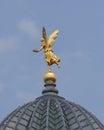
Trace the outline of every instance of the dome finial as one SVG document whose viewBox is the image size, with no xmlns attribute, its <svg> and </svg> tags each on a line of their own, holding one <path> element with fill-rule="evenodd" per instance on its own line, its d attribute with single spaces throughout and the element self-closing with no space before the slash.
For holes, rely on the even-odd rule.
<svg viewBox="0 0 104 130">
<path fill-rule="evenodd" d="M 48 67 L 48 72 L 45 73 L 43 79 L 45 83 L 45 89 L 41 92 L 44 94 L 45 92 L 45 95 L 48 91 L 48 93 L 52 93 L 57 94 L 58 92 L 59 91 L 55 88 L 56 86 L 56 84 L 55 83 L 57 78 L 56 77 L 55 73 L 52 71 L 51 66 L 51 65 L 55 64 L 59 67 L 58 68 L 60 67 L 59 61 L 60 63 L 60 58 L 55 55 L 52 49 L 52 47 L 54 43 L 56 38 L 57 38 L 59 31 L 60 30 L 55 30 L 49 37 L 47 41 L 47 37 L 46 30 L 43 26 L 42 35 L 41 42 L 41 46 L 39 50 L 33 50 L 33 52 L 41 52 L 39 51 L 44 50 L 45 59 L 47 63 Z"/>
</svg>

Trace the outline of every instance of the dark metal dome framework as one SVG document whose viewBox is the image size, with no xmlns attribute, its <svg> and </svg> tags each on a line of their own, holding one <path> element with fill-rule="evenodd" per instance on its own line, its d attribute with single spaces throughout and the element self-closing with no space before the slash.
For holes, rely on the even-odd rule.
<svg viewBox="0 0 104 130">
<path fill-rule="evenodd" d="M 56 88 L 55 81 L 56 83 L 56 77 L 54 73 L 50 72 L 49 72 L 44 75 L 45 88 L 42 92 L 43 95 L 35 99 L 35 101 L 27 103 L 21 107 L 18 108 L 9 115 L 1 122 L 0 126 L 0 130 L 104 130 L 104 126 L 103 125 L 97 118 L 82 107 L 79 105 L 73 103 L 66 100 L 62 97 L 58 96 L 58 91 Z"/>
<path fill-rule="evenodd" d="M 26 104 L 21 107 L 18 108 L 9 115 L 6 118 L 0 125 L 0 130 L 104 130 L 104 126 L 102 125 L 98 119 L 82 107 L 66 100 L 63 98 L 56 95 L 48 94 L 46 95 L 44 95 L 38 98 L 34 101 Z"/>
</svg>

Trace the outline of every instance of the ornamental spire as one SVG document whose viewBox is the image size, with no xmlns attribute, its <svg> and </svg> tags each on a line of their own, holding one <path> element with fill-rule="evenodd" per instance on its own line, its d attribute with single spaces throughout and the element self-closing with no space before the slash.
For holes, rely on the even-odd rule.
<svg viewBox="0 0 104 130">
<path fill-rule="evenodd" d="M 51 65 L 55 64 L 59 67 L 58 68 L 60 67 L 59 61 L 60 63 L 60 58 L 56 56 L 53 50 L 52 49 L 53 44 L 54 45 L 56 37 L 57 38 L 59 31 L 60 30 L 56 30 L 47 38 L 46 30 L 43 26 L 42 32 L 41 45 L 39 50 L 34 49 L 33 52 L 37 53 L 41 51 L 42 50 L 44 50 L 45 59 L 47 63 L 48 67 L 48 72 L 45 73 L 43 78 L 45 85 L 44 84 L 45 88 L 42 92 L 44 94 L 49 93 L 58 94 L 58 90 L 54 87 L 56 87 L 56 84 L 55 83 L 57 78 L 56 77 L 55 73 L 52 71 L 51 66 Z"/>
</svg>

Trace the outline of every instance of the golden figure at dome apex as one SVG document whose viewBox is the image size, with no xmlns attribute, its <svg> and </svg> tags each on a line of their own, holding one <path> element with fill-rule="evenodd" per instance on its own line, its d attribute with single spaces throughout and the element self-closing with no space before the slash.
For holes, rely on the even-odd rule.
<svg viewBox="0 0 104 130">
<path fill-rule="evenodd" d="M 41 43 L 42 43 L 40 49 L 38 50 L 33 50 L 33 52 L 37 52 L 35 53 L 42 51 L 40 50 L 44 50 L 45 58 L 46 61 L 48 66 L 48 70 L 50 71 L 51 69 L 51 65 L 54 64 L 56 64 L 59 68 L 60 66 L 59 61 L 60 63 L 60 58 L 55 55 L 53 50 L 52 49 L 53 44 L 54 45 L 56 37 L 57 38 L 59 31 L 60 30 L 55 30 L 49 37 L 47 41 L 47 37 L 46 30 L 43 26 L 42 34 Z"/>
</svg>

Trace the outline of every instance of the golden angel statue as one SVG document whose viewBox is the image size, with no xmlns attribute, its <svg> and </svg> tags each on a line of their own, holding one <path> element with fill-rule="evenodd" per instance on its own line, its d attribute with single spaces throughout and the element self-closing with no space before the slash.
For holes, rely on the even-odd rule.
<svg viewBox="0 0 104 130">
<path fill-rule="evenodd" d="M 42 43 L 40 49 L 38 50 L 33 50 L 33 52 L 41 52 L 39 51 L 44 50 L 45 58 L 48 65 L 48 69 L 51 70 L 51 67 L 49 67 L 53 64 L 56 64 L 59 68 L 60 66 L 59 61 L 60 63 L 60 58 L 55 55 L 51 47 L 54 45 L 55 41 L 56 37 L 57 38 L 59 31 L 60 30 L 56 30 L 49 36 L 48 40 L 47 37 L 46 30 L 43 26 L 42 34 L 41 43 Z"/>
</svg>

